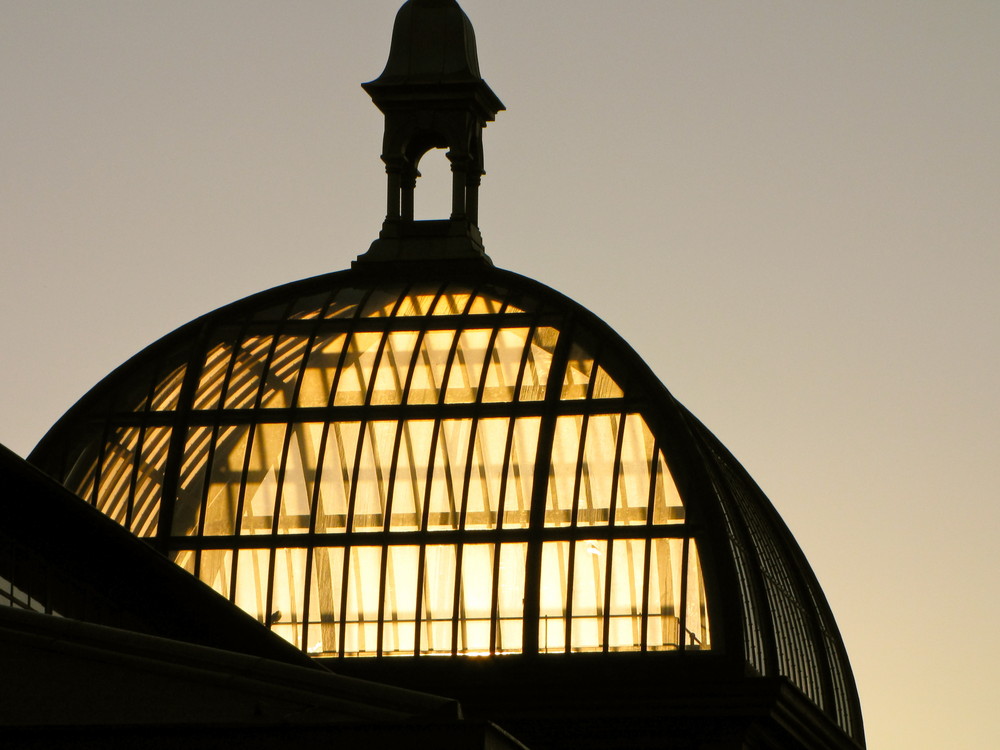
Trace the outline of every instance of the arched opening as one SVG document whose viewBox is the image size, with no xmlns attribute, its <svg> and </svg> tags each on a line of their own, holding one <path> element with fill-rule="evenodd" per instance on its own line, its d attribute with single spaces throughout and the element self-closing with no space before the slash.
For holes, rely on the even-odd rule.
<svg viewBox="0 0 1000 750">
<path fill-rule="evenodd" d="M 418 167 L 421 175 L 417 180 L 414 196 L 414 220 L 434 220 L 447 219 L 451 216 L 452 196 L 452 176 L 451 167 L 444 148 L 435 148 L 430 150 L 419 160 Z"/>
</svg>

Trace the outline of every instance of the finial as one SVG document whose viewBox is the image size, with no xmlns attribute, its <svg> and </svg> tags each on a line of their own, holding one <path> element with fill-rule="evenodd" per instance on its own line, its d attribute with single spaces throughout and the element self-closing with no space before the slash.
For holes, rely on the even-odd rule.
<svg viewBox="0 0 1000 750">
<path fill-rule="evenodd" d="M 386 67 L 378 78 L 362 85 L 386 118 L 382 158 L 386 166 L 388 185 L 386 217 L 379 238 L 358 261 L 395 260 L 440 260 L 448 258 L 477 258 L 487 261 L 478 226 L 478 192 L 483 172 L 482 130 L 504 106 L 480 75 L 474 28 L 456 0 L 408 0 L 397 13 Z M 450 218 L 436 221 L 414 221 L 413 201 L 420 159 L 431 149 L 446 147 L 452 173 L 452 205 Z"/>
</svg>

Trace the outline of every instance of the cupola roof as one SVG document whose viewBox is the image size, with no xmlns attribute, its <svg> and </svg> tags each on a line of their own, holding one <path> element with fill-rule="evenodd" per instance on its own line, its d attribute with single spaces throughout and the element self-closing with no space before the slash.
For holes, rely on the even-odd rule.
<svg viewBox="0 0 1000 750">
<path fill-rule="evenodd" d="M 398 12 L 394 26 L 388 62 L 383 72 L 369 87 L 405 84 L 438 84 L 444 82 L 472 82 L 481 80 L 474 29 L 469 19 L 455 0 L 408 0 Z"/>
</svg>

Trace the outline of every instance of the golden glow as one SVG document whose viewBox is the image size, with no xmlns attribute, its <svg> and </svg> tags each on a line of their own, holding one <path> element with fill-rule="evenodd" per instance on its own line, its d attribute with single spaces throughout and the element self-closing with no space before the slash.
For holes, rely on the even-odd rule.
<svg viewBox="0 0 1000 750">
<path fill-rule="evenodd" d="M 261 312 L 253 320 L 296 320 L 275 334 L 258 325 L 232 329 L 207 348 L 189 398 L 193 423 L 180 440 L 179 477 L 172 506 L 171 533 L 174 560 L 286 639 L 310 653 L 336 655 L 489 654 L 520 653 L 527 629 L 536 627 L 540 651 L 656 650 L 710 647 L 704 589 L 694 540 L 656 536 L 651 527 L 683 524 L 686 514 L 662 453 L 643 415 L 623 403 L 625 392 L 582 341 L 567 342 L 563 370 L 552 373 L 561 337 L 559 326 L 532 323 L 531 303 L 516 307 L 483 292 L 427 287 L 351 290 Z M 173 428 L 124 424 L 78 461 L 70 480 L 107 513 L 142 536 L 154 535 Z M 186 365 L 159 379 L 137 411 L 180 410 Z M 586 528 L 586 538 L 528 542 L 524 532 L 540 525 L 549 530 Z M 186 549 L 185 538 L 207 537 L 222 549 Z M 537 576 L 538 601 L 526 605 L 527 576 Z M 562 413 L 552 414 L 547 389 L 558 387 Z M 614 527 L 634 527 L 636 538 L 611 538 Z M 538 625 L 525 623 L 526 606 L 539 612 Z M 414 534 L 460 534 L 438 540 Z"/>
</svg>

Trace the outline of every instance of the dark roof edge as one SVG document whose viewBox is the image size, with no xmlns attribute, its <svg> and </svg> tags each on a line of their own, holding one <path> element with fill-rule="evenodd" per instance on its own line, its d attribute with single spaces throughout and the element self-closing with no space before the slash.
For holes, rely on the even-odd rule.
<svg viewBox="0 0 1000 750">
<path fill-rule="evenodd" d="M 46 562 L 46 576 L 39 576 L 37 570 L 19 572 L 35 579 L 18 586 L 34 585 L 55 599 L 47 604 L 51 609 L 86 612 L 80 617 L 113 626 L 118 625 L 143 633 L 236 652 L 315 669 L 322 669 L 311 658 L 289 644 L 131 533 L 0 444 L 0 513 L 4 519 L 0 540 L 0 546 L 17 545 Z M 0 554 L 0 573 L 9 560 Z M 19 570 L 6 571 L 16 577 Z M 96 601 L 84 601 L 92 595 Z"/>
<path fill-rule="evenodd" d="M 144 634 L 0 606 L 0 634 L 6 647 L 16 644 L 19 649 L 53 653 L 68 657 L 98 661 L 103 665 L 118 665 L 150 675 L 169 674 L 189 682 L 215 684 L 261 697 L 272 696 L 307 702 L 309 706 L 307 720 L 314 721 L 328 715 L 349 717 L 353 720 L 389 720 L 420 716 L 457 719 L 462 716 L 456 700 L 335 674 L 331 672 Z"/>
</svg>

